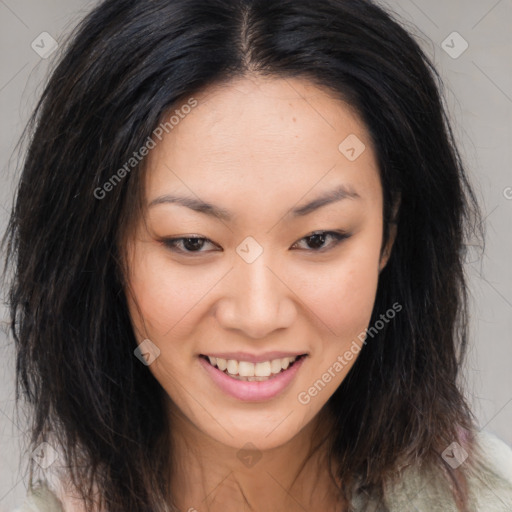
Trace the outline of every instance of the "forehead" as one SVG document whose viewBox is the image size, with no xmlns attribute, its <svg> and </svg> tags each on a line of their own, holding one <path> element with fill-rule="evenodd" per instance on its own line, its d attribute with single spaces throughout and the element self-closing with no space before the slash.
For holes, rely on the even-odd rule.
<svg viewBox="0 0 512 512">
<path fill-rule="evenodd" d="M 285 192 L 297 198 L 313 188 L 326 189 L 343 182 L 366 191 L 371 195 L 380 193 L 380 180 L 375 157 L 367 129 L 351 106 L 307 81 L 298 79 L 252 77 L 239 79 L 207 88 L 193 97 L 198 103 L 187 115 L 183 114 L 178 121 L 149 154 L 146 181 L 146 194 L 149 201 L 161 192 L 180 191 L 217 198 L 219 204 L 230 190 L 240 194 L 265 194 L 276 199 Z M 347 157 L 346 150 L 355 145 L 362 153 L 354 160 Z"/>
</svg>

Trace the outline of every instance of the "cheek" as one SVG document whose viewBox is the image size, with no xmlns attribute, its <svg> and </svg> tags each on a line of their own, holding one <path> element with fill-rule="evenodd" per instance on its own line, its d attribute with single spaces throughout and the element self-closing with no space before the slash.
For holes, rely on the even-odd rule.
<svg viewBox="0 0 512 512">
<path fill-rule="evenodd" d="M 141 249 L 131 262 L 130 286 L 131 292 L 136 299 L 140 313 L 136 309 L 132 299 L 130 302 L 130 312 L 133 318 L 137 318 L 139 323 L 141 314 L 144 319 L 146 331 L 143 335 L 160 339 L 172 331 L 173 337 L 177 334 L 181 326 L 181 320 L 192 311 L 194 307 L 211 287 L 214 281 L 213 276 L 199 270 L 199 267 L 180 267 L 172 263 L 158 250 L 153 249 L 144 253 Z"/>
<path fill-rule="evenodd" d="M 146 249 L 143 245 L 137 251 L 130 263 L 130 293 L 128 299 L 129 311 L 139 344 L 146 337 L 159 348 L 160 354 L 148 368 L 157 380 L 174 396 L 182 389 L 180 383 L 186 379 L 187 371 L 183 352 L 189 348 L 186 343 L 177 343 L 172 341 L 182 339 L 186 334 L 187 325 L 186 316 L 193 314 L 194 305 L 198 303 L 208 288 L 204 282 L 202 286 L 191 279 L 190 272 L 176 270 L 170 271 L 170 264 L 167 258 L 154 248 Z"/>
<path fill-rule="evenodd" d="M 318 330 L 327 330 L 341 339 L 354 334 L 354 330 L 359 329 L 358 333 L 367 326 L 373 306 L 378 280 L 378 265 L 380 245 L 380 234 L 378 229 L 366 229 L 340 251 L 335 261 L 309 263 L 301 262 L 280 269 L 285 282 L 293 283 L 294 292 L 313 314 L 312 320 L 319 319 Z M 139 307 L 145 323 L 145 330 L 139 334 L 158 340 L 172 333 L 173 337 L 186 335 L 187 323 L 186 318 L 205 297 L 222 275 L 222 271 L 212 271 L 212 267 L 205 265 L 180 266 L 170 261 L 162 250 L 142 243 L 137 248 L 131 261 L 130 287 Z M 129 298 L 131 316 L 136 320 L 140 331 L 140 315 Z"/>
<path fill-rule="evenodd" d="M 319 318 L 316 327 L 317 342 L 313 348 L 314 356 L 308 371 L 304 376 L 300 392 L 297 396 L 299 403 L 309 407 L 308 414 L 316 414 L 338 387 L 357 360 L 365 338 L 365 331 L 368 327 L 374 305 L 378 281 L 379 245 L 370 238 L 364 244 L 362 239 L 351 247 L 335 265 L 328 265 L 323 270 L 316 268 L 313 281 L 303 281 L 304 288 L 301 293 L 310 298 L 308 306 L 315 314 L 309 318 Z"/>
<path fill-rule="evenodd" d="M 355 243 L 343 253 L 337 261 L 324 266 L 316 265 L 313 270 L 298 281 L 298 294 L 321 321 L 319 328 L 323 330 L 328 329 L 329 333 L 341 341 L 353 336 L 357 336 L 368 324 L 374 304 L 379 276 L 378 267 L 378 258 L 380 246 L 370 239 L 367 244 L 362 240 Z"/>
</svg>

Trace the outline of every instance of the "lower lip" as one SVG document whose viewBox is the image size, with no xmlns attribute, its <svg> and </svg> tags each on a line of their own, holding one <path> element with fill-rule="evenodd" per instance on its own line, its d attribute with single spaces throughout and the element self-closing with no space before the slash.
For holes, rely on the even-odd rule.
<svg viewBox="0 0 512 512">
<path fill-rule="evenodd" d="M 307 356 L 303 356 L 287 369 L 272 377 L 265 381 L 243 381 L 231 378 L 222 371 L 212 365 L 202 357 L 198 357 L 201 364 L 211 378 L 219 387 L 223 391 L 227 394 L 239 400 L 246 401 L 263 401 L 272 399 L 284 391 L 291 382 L 301 367 Z"/>
</svg>

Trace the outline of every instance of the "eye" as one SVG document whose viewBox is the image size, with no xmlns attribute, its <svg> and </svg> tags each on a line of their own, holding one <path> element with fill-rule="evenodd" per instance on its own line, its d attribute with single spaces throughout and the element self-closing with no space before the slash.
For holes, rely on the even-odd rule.
<svg viewBox="0 0 512 512">
<path fill-rule="evenodd" d="M 180 237 L 182 238 L 166 239 L 161 241 L 164 245 L 173 251 L 176 252 L 185 254 L 190 253 L 196 253 L 207 252 L 199 250 L 206 244 L 204 243 L 207 242 L 213 245 L 213 243 L 206 238 L 202 237 Z"/>
<path fill-rule="evenodd" d="M 341 241 L 350 237 L 350 235 L 344 232 L 340 231 L 319 231 L 311 234 L 303 238 L 294 244 L 292 248 L 300 242 L 303 241 L 307 241 L 307 245 L 313 247 L 309 247 L 305 250 L 309 250 L 315 252 L 325 252 L 337 246 Z M 325 240 L 330 238 L 334 241 L 331 244 L 325 247 Z"/>
<path fill-rule="evenodd" d="M 303 238 L 294 244 L 291 248 L 295 248 L 300 242 L 305 241 L 307 246 L 305 250 L 316 252 L 324 252 L 334 248 L 343 240 L 351 236 L 343 231 L 317 231 Z M 209 239 L 202 237 L 181 237 L 177 238 L 162 239 L 161 243 L 174 252 L 191 255 L 207 252 L 202 250 L 206 244 L 215 245 Z M 327 239 L 333 240 L 328 246 L 323 247 Z"/>
</svg>

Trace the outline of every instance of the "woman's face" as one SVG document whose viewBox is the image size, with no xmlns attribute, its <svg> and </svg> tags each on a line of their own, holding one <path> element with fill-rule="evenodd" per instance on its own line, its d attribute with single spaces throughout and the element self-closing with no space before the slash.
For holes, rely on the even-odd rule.
<svg viewBox="0 0 512 512">
<path fill-rule="evenodd" d="M 250 79 L 239 79 L 196 95 L 197 105 L 169 130 L 147 157 L 146 192 L 147 213 L 128 244 L 129 307 L 138 342 L 148 339 L 160 352 L 148 367 L 185 418 L 205 435 L 237 449 L 250 442 L 261 450 L 285 444 L 314 418 L 353 366 L 372 312 L 380 270 L 386 262 L 381 256 L 383 221 L 382 191 L 375 157 L 366 128 L 348 106 L 308 82 L 296 79 Z M 303 356 L 285 369 L 296 356 Z"/>
</svg>

